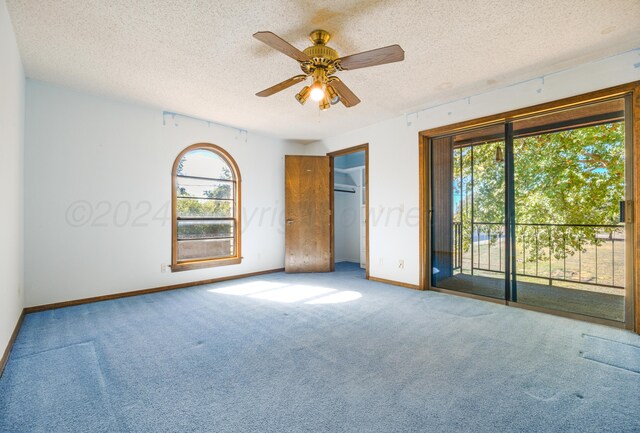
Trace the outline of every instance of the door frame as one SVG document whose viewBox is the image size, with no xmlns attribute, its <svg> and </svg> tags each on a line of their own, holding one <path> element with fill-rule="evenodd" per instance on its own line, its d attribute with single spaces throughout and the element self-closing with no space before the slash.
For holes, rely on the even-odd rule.
<svg viewBox="0 0 640 433">
<path fill-rule="evenodd" d="M 366 218 L 365 222 L 366 242 L 365 248 L 366 254 L 365 278 L 369 279 L 370 262 L 369 245 L 369 216 L 370 212 L 369 203 L 369 143 L 363 144 L 343 149 L 327 153 L 326 155 L 330 157 L 330 183 L 331 187 L 330 206 L 331 215 L 330 222 L 330 237 L 331 271 L 335 271 L 335 218 L 334 195 L 333 184 L 334 186 L 334 158 L 358 152 L 365 151 L 365 202 Z"/>
<path fill-rule="evenodd" d="M 631 112 L 628 116 L 633 124 L 626 129 L 633 135 L 627 143 L 633 150 L 632 172 L 633 228 L 632 241 L 633 251 L 630 292 L 633 296 L 633 317 L 627 317 L 624 323 L 594 318 L 577 314 L 539 308 L 512 302 L 507 304 L 522 308 L 551 313 L 556 315 L 630 329 L 640 334 L 640 81 L 621 85 L 541 104 L 421 131 L 418 135 L 419 155 L 419 203 L 420 211 L 419 238 L 420 278 L 419 282 L 421 290 L 434 290 L 459 295 L 460 293 L 432 287 L 429 266 L 431 261 L 430 248 L 431 185 L 430 180 L 430 142 L 431 138 L 474 128 L 507 122 L 599 101 L 629 95 L 631 99 Z M 464 294 L 464 296 L 485 299 L 471 294 Z"/>
</svg>

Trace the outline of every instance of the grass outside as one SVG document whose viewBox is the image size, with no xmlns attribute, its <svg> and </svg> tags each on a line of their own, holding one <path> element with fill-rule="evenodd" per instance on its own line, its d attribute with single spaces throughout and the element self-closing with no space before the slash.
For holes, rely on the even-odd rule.
<svg viewBox="0 0 640 433">
<path fill-rule="evenodd" d="M 619 235 L 615 240 L 605 240 L 598 246 L 591 244 L 585 245 L 582 252 L 577 252 L 562 259 L 538 260 L 528 257 L 521 244 L 516 241 L 516 267 L 519 281 L 525 281 L 540 284 L 550 284 L 555 286 L 594 292 L 620 295 L 624 291 L 625 281 L 625 239 Z M 505 247 L 504 238 L 491 244 L 486 240 L 474 242 L 473 273 L 479 275 L 497 278 L 504 278 L 504 257 Z M 462 253 L 462 273 L 471 274 L 471 250 Z M 539 248 L 546 253 L 548 249 Z M 554 279 L 550 283 L 549 276 Z"/>
</svg>

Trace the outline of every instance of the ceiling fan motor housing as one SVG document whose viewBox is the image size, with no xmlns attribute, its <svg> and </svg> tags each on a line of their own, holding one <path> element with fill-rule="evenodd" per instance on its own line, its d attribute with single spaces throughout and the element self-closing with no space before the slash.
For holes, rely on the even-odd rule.
<svg viewBox="0 0 640 433">
<path fill-rule="evenodd" d="M 311 58 L 312 62 L 303 62 L 300 64 L 303 72 L 309 75 L 317 68 L 322 68 L 326 70 L 326 75 L 330 75 L 336 72 L 334 62 L 338 57 L 337 51 L 325 45 L 330 40 L 330 34 L 323 30 L 316 30 L 309 35 L 309 39 L 315 44 L 303 50 L 304 54 Z"/>
</svg>

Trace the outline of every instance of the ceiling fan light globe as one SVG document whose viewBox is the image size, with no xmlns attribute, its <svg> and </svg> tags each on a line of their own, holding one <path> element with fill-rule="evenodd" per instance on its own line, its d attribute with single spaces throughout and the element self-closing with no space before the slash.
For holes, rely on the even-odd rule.
<svg viewBox="0 0 640 433">
<path fill-rule="evenodd" d="M 310 94 L 311 99 L 318 102 L 322 100 L 325 96 L 325 92 L 323 91 L 321 87 L 312 87 Z"/>
</svg>

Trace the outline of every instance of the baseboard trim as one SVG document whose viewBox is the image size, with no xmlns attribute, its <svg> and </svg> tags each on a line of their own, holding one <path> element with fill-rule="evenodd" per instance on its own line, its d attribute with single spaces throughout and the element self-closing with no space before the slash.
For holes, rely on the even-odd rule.
<svg viewBox="0 0 640 433">
<path fill-rule="evenodd" d="M 9 359 L 9 357 L 20 330 L 24 319 L 25 313 L 26 315 L 24 308 L 21 312 L 13 332 L 2 356 L 0 359 L 0 377 L 2 377 L 6 365 Z"/>
<path fill-rule="evenodd" d="M 398 281 L 385 279 L 372 276 L 369 276 L 369 280 L 382 283 L 398 286 L 412 289 L 417 290 L 422 290 L 420 286 L 412 284 L 401 282 Z"/>
<path fill-rule="evenodd" d="M 26 314 L 43 311 L 91 303 L 117 299 L 148 294 L 185 288 L 196 286 L 238 279 L 268 274 L 280 272 L 284 272 L 284 268 L 267 270 L 255 272 L 198 281 L 165 286 L 106 295 L 81 299 L 28 307 L 24 308 L 24 314 Z"/>
</svg>

